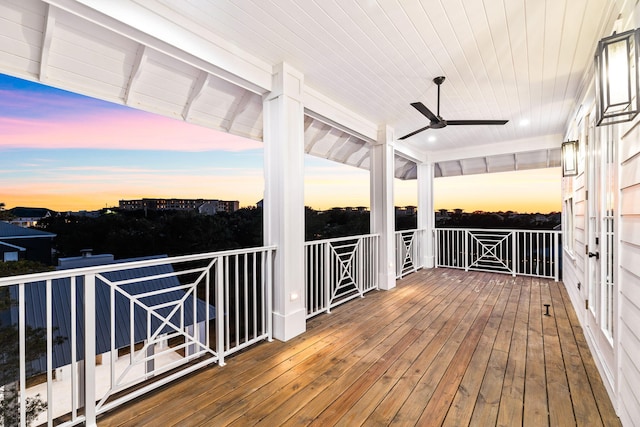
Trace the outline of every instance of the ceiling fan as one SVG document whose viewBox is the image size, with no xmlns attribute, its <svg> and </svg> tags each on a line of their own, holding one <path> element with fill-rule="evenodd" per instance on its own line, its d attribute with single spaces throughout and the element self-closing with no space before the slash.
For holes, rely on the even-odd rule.
<svg viewBox="0 0 640 427">
<path fill-rule="evenodd" d="M 430 120 L 430 124 L 422 128 L 403 136 L 397 139 L 403 140 L 428 129 L 438 129 L 443 128 L 449 125 L 505 125 L 509 120 L 445 120 L 439 115 L 440 101 L 440 85 L 444 82 L 445 78 L 444 76 L 440 76 L 433 79 L 433 82 L 438 86 L 437 105 L 437 114 L 435 114 L 422 103 L 418 102 L 411 103 L 411 105 Z"/>
</svg>

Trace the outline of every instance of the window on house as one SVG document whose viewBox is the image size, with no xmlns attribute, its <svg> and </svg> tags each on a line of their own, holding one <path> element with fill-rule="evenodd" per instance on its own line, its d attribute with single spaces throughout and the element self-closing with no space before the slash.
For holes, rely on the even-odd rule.
<svg viewBox="0 0 640 427">
<path fill-rule="evenodd" d="M 18 261 L 18 252 L 5 252 L 3 257 L 5 262 L 10 261 Z"/>
<path fill-rule="evenodd" d="M 563 232 L 563 241 L 564 247 L 570 254 L 574 254 L 574 226 L 575 222 L 574 211 L 574 202 L 572 196 L 564 201 L 564 206 L 563 213 L 564 211 Z"/>
</svg>

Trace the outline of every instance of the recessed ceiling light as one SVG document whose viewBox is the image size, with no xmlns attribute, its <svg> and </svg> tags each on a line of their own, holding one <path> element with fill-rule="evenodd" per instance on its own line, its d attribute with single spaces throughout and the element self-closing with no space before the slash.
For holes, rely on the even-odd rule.
<svg viewBox="0 0 640 427">
<path fill-rule="evenodd" d="M 436 141 L 436 137 L 434 136 L 429 136 L 428 139 L 429 142 L 433 142 Z"/>
<path fill-rule="evenodd" d="M 520 126 L 528 126 L 530 124 L 530 120 L 528 119 L 521 119 L 519 123 Z"/>
</svg>

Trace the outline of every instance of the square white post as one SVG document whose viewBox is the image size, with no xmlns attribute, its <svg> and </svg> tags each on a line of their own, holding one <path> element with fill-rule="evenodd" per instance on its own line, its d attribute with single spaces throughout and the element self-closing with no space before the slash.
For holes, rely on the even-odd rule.
<svg viewBox="0 0 640 427">
<path fill-rule="evenodd" d="M 265 182 L 264 213 L 264 235 L 265 245 L 277 245 L 274 261 L 273 305 L 273 336 L 277 339 L 286 341 L 304 332 L 306 328 L 304 257 L 304 110 L 302 99 L 304 79 L 302 74 L 284 63 L 274 67 L 273 82 L 273 91 L 264 96 L 264 160 Z"/>
<path fill-rule="evenodd" d="M 380 279 L 379 288 L 386 290 L 394 288 L 396 284 L 395 235 L 395 215 L 393 187 L 394 183 L 394 160 L 393 129 L 387 126 L 382 126 L 378 131 L 378 142 L 370 148 L 370 187 L 371 209 L 371 232 L 380 235 L 379 268 Z"/>
<path fill-rule="evenodd" d="M 434 168 L 433 163 L 417 163 L 418 199 L 417 226 L 419 230 L 425 230 L 419 236 L 422 240 L 419 245 L 422 249 L 420 253 L 421 258 L 419 263 L 425 268 L 433 268 L 435 265 L 435 247 L 434 249 L 435 231 L 434 204 L 433 193 Z"/>
</svg>

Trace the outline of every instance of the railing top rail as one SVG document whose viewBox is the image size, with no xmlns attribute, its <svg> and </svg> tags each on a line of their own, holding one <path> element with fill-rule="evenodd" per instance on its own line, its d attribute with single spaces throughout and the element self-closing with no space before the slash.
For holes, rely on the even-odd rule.
<svg viewBox="0 0 640 427">
<path fill-rule="evenodd" d="M 396 235 L 403 233 L 414 232 L 422 231 L 426 231 L 426 229 L 424 228 L 413 228 L 415 229 L 397 230 L 395 232 Z"/>
<path fill-rule="evenodd" d="M 379 234 L 368 234 L 364 235 L 357 235 L 335 238 L 318 240 L 306 241 L 304 245 L 308 246 L 325 243 L 330 243 L 344 241 L 360 239 L 360 238 L 379 237 Z"/>
<path fill-rule="evenodd" d="M 525 232 L 542 233 L 561 234 L 562 230 L 536 229 L 514 229 L 482 228 L 453 227 L 441 228 L 439 227 L 434 229 L 437 231 L 461 231 L 484 232 L 488 233 L 493 232 L 500 232 L 504 233 L 509 232 Z"/>
<path fill-rule="evenodd" d="M 0 287 L 22 283 L 30 283 L 40 281 L 57 279 L 88 274 L 99 274 L 104 272 L 126 270 L 136 268 L 166 264 L 170 264 L 195 261 L 223 256 L 243 255 L 241 254 L 273 251 L 277 249 L 277 246 L 273 245 L 272 246 L 256 247 L 206 253 L 171 257 L 162 257 L 136 261 L 114 263 L 97 266 L 61 270 L 23 275 L 19 275 L 0 278 Z"/>
</svg>

